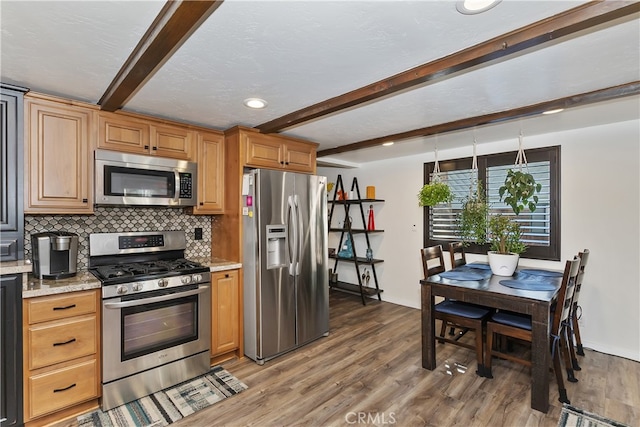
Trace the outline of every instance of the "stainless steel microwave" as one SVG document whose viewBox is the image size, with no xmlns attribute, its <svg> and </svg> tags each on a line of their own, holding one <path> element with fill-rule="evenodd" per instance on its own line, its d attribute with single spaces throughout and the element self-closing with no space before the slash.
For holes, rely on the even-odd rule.
<svg viewBox="0 0 640 427">
<path fill-rule="evenodd" d="M 95 205 L 131 205 L 176 207 L 195 206 L 197 197 L 197 163 L 154 156 L 139 155 L 103 150 L 95 150 Z"/>
</svg>

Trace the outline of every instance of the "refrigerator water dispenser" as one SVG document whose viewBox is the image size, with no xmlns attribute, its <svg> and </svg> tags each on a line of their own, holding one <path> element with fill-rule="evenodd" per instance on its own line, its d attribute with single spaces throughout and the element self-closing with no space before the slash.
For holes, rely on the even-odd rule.
<svg viewBox="0 0 640 427">
<path fill-rule="evenodd" d="M 266 228 L 267 250 L 267 269 L 281 268 L 286 266 L 286 254 L 285 250 L 286 246 L 286 229 L 284 225 L 267 225 Z"/>
</svg>

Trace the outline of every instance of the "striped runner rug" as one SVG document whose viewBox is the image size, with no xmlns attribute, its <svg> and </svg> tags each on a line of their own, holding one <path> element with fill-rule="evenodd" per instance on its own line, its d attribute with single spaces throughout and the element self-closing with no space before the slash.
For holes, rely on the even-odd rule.
<svg viewBox="0 0 640 427">
<path fill-rule="evenodd" d="M 558 427 L 628 427 L 627 425 L 580 409 L 574 407 L 566 404 L 564 404 L 562 410 L 560 418 L 558 423 Z"/>
<path fill-rule="evenodd" d="M 156 427 L 165 426 L 229 397 L 239 393 L 249 387 L 219 366 L 211 369 L 208 373 L 177 385 L 110 410 L 105 412 L 98 410 L 77 417 L 78 427 Z"/>
</svg>

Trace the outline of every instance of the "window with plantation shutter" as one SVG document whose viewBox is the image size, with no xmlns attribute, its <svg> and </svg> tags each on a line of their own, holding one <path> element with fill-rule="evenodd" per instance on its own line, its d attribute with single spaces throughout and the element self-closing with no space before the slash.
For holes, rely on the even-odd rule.
<svg viewBox="0 0 640 427">
<path fill-rule="evenodd" d="M 426 247 L 441 244 L 446 251 L 450 242 L 459 240 L 456 224 L 456 219 L 464 200 L 475 188 L 475 179 L 480 180 L 485 190 L 490 207 L 490 215 L 498 213 L 514 217 L 520 224 L 523 232 L 523 241 L 528 247 L 523 257 L 540 259 L 559 260 L 560 248 L 560 219 L 559 192 L 560 184 L 559 147 L 526 150 L 528 164 L 525 170 L 533 175 L 537 183 L 542 185 L 535 213 L 526 209 L 516 216 L 511 207 L 500 200 L 499 189 L 504 183 L 508 169 L 517 168 L 514 164 L 516 152 L 484 156 L 478 156 L 478 171 L 471 170 L 471 158 L 439 161 L 441 171 L 440 180 L 448 184 L 455 199 L 450 203 L 437 205 L 431 208 L 425 208 L 425 232 L 424 241 Z M 471 253 L 486 253 L 489 249 L 489 245 L 472 245 L 465 249 Z M 426 163 L 425 168 L 425 184 L 431 180 L 434 163 Z"/>
</svg>

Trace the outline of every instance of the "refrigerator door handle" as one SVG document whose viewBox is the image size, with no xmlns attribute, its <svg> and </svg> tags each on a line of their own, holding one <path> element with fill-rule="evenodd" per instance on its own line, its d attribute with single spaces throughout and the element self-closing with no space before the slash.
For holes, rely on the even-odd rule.
<svg viewBox="0 0 640 427">
<path fill-rule="evenodd" d="M 297 249 L 298 253 L 296 261 L 296 267 L 295 272 L 296 276 L 300 275 L 300 260 L 302 259 L 303 245 L 303 224 L 301 210 L 299 204 L 299 198 L 297 194 L 294 197 L 296 210 L 296 214 L 297 226 L 296 224 L 297 232 Z"/>
<path fill-rule="evenodd" d="M 296 207 L 292 196 L 288 196 L 287 202 L 288 206 L 287 219 L 287 242 L 289 253 L 289 275 L 296 276 L 296 269 L 295 269 L 298 257 L 297 246 L 297 222 L 294 220 Z"/>
</svg>

